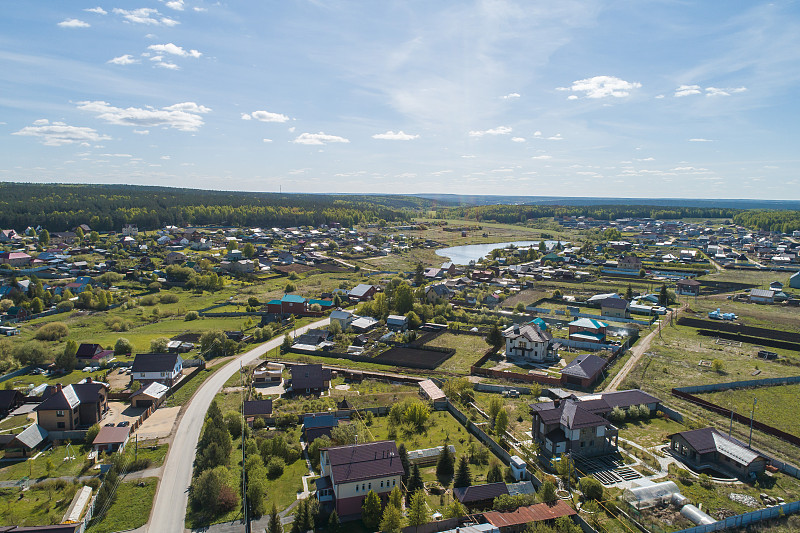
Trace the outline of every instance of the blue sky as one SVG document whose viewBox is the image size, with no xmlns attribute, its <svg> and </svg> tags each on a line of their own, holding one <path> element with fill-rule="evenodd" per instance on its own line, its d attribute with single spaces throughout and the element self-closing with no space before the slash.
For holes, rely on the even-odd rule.
<svg viewBox="0 0 800 533">
<path fill-rule="evenodd" d="M 0 179 L 14 181 L 140 184 L 255 191 L 502 194 L 574 196 L 798 199 L 798 134 L 800 67 L 800 7 L 797 2 L 585 1 L 309 1 L 210 2 L 173 0 L 157 2 L 3 2 L 0 14 Z"/>
</svg>

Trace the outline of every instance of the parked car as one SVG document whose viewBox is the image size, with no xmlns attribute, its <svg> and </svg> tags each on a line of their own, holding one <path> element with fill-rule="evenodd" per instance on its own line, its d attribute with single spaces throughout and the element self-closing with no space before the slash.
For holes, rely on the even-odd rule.
<svg viewBox="0 0 800 533">
<path fill-rule="evenodd" d="M 130 421 L 126 421 L 128 420 L 120 422 L 117 425 L 117 427 L 126 427 L 130 425 Z"/>
</svg>

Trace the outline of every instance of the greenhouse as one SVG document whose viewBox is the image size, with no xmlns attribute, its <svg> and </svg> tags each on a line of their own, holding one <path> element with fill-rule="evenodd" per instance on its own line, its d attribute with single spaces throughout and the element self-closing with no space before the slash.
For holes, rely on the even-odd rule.
<svg viewBox="0 0 800 533">
<path fill-rule="evenodd" d="M 669 502 L 673 494 L 679 493 L 679 489 L 675 483 L 671 481 L 660 482 L 631 487 L 623 492 L 622 499 L 637 509 L 644 509 L 652 507 L 660 503 L 665 503 Z"/>
</svg>

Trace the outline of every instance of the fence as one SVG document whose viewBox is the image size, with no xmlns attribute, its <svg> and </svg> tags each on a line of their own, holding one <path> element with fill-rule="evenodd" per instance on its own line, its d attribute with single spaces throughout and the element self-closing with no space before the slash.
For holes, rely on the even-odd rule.
<svg viewBox="0 0 800 533">
<path fill-rule="evenodd" d="M 789 377 L 770 378 L 755 380 L 747 380 L 703 385 L 682 387 L 673 389 L 685 393 L 693 394 L 711 392 L 716 392 L 734 389 L 762 387 L 800 383 L 800 376 L 787 376 Z"/>
<path fill-rule="evenodd" d="M 681 530 L 675 533 L 706 533 L 744 527 L 766 520 L 782 517 L 800 511 L 800 500 L 779 505 L 734 516 L 706 525 L 701 525 Z"/>
<path fill-rule="evenodd" d="M 37 366 L 34 365 L 31 365 L 24 367 L 17 370 L 4 375 L 0 377 L 0 382 L 3 382 L 7 380 L 18 376 L 27 374 Z"/>
<path fill-rule="evenodd" d="M 690 327 L 750 336 L 784 341 L 792 343 L 800 343 L 800 334 L 781 330 L 749 326 L 736 323 L 698 319 L 689 317 L 680 317 L 677 322 L 680 325 L 685 325 Z"/>
<path fill-rule="evenodd" d="M 525 394 L 526 395 L 531 394 L 531 390 L 527 387 L 515 386 L 507 386 L 491 384 L 481 383 L 474 383 L 474 390 L 480 392 L 501 393 L 505 391 L 515 390 L 521 394 Z"/>
</svg>

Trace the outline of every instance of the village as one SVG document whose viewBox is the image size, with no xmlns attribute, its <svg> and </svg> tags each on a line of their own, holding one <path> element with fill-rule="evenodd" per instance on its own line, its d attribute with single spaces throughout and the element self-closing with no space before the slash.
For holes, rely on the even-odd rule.
<svg viewBox="0 0 800 533">
<path fill-rule="evenodd" d="M 800 427 L 790 414 L 800 379 L 800 234 L 755 230 L 724 220 L 597 219 L 581 216 L 558 216 L 535 226 L 427 218 L 401 224 L 381 222 L 351 227 L 335 224 L 279 228 L 122 226 L 117 232 L 99 232 L 84 224 L 60 233 L 41 227 L 1 231 L 0 344 L 0 448 L 0 523 L 14 531 L 113 532 L 141 528 L 158 517 L 162 505 L 187 509 L 178 519 L 187 529 L 222 533 L 238 526 L 270 531 L 394 531 L 516 533 L 537 527 L 536 531 L 710 531 L 773 519 L 796 526 L 800 499 Z M 467 258 L 473 245 L 488 252 Z"/>
</svg>

